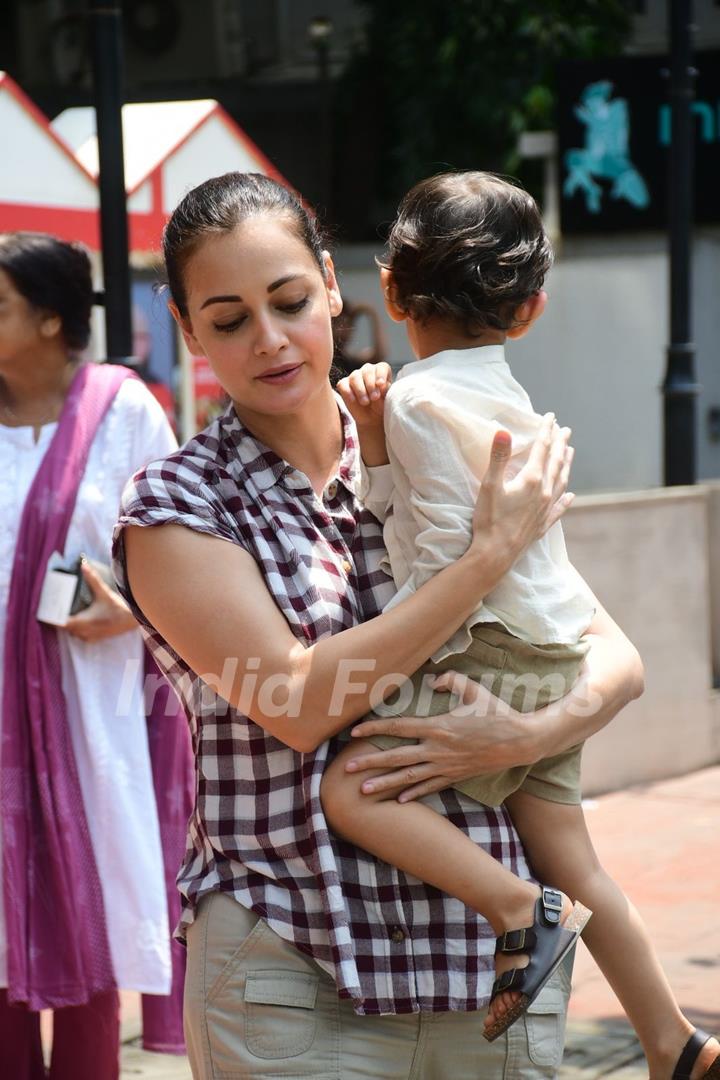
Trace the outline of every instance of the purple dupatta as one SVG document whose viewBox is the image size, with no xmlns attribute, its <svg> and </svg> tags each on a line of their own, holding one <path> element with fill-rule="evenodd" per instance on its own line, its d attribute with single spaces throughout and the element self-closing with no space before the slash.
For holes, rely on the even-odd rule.
<svg viewBox="0 0 720 1080">
<path fill-rule="evenodd" d="M 74 757 L 63 692 L 60 651 L 56 629 L 38 622 L 35 617 L 47 561 L 53 551 L 63 552 L 80 485 L 95 435 L 122 382 L 133 374 L 125 368 L 86 363 L 75 373 L 52 442 L 40 465 L 24 505 L 13 567 L 7 617 L 2 708 L 2 740 L 0 760 L 0 824 L 3 836 L 3 889 L 8 951 L 8 995 L 11 1003 L 25 1003 L 33 1010 L 83 1004 L 96 994 L 115 988 L 102 893 Z"/>
</svg>

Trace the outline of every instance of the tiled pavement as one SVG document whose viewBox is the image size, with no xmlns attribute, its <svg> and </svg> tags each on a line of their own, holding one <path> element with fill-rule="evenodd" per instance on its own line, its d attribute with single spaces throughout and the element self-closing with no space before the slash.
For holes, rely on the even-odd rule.
<svg viewBox="0 0 720 1080">
<path fill-rule="evenodd" d="M 683 777 L 607 795 L 586 804 L 590 829 L 602 861 L 635 902 L 644 917 L 682 1007 L 693 1020 L 712 1031 L 720 1031 L 720 852 L 718 837 L 720 822 L 720 766 Z M 560 1075 L 563 1080 L 647 1080 L 647 1070 L 633 1032 L 623 1020 L 619 1005 L 581 944 L 576 959 L 565 1058 Z M 145 1053 L 138 1048 L 137 998 L 126 995 L 122 1080 L 191 1080 L 185 1058 Z"/>
</svg>

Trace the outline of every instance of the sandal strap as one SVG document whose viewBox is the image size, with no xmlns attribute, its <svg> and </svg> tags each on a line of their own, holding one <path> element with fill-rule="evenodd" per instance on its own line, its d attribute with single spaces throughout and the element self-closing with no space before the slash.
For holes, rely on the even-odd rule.
<svg viewBox="0 0 720 1080">
<path fill-rule="evenodd" d="M 496 938 L 496 953 L 510 954 L 520 952 L 531 954 L 537 943 L 537 934 L 534 927 L 538 925 L 538 913 L 533 926 L 507 931 Z M 540 925 L 546 924 L 550 926 L 559 925 L 562 912 L 562 894 L 557 890 L 544 886 L 535 912 L 539 911 Z"/>
<path fill-rule="evenodd" d="M 703 1048 L 712 1036 L 698 1028 L 689 1038 L 679 1058 L 672 1076 L 672 1080 L 690 1080 L 693 1067 Z"/>
<path fill-rule="evenodd" d="M 560 923 L 563 905 L 562 893 L 558 890 L 543 886 L 541 899 L 543 915 L 548 924 L 555 925 Z"/>
<path fill-rule="evenodd" d="M 524 983 L 526 969 L 513 969 L 504 972 L 494 981 L 491 993 L 491 1000 L 493 1000 L 498 994 L 508 990 L 521 989 Z"/>
<path fill-rule="evenodd" d="M 518 952 L 530 953 L 533 950 L 537 942 L 537 936 L 533 928 L 524 928 L 515 930 L 507 931 L 496 939 L 496 953 L 510 954 Z"/>
</svg>

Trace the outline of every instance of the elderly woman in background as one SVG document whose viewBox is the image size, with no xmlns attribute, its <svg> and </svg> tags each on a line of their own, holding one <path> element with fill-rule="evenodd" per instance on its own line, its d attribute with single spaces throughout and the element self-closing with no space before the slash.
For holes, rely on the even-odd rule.
<svg viewBox="0 0 720 1080">
<path fill-rule="evenodd" d="M 121 597 L 104 581 L 101 564 L 108 564 L 111 532 L 123 486 L 138 468 L 173 449 L 175 441 L 162 410 L 144 385 L 126 369 L 84 362 L 79 356 L 88 344 L 93 293 L 89 258 L 81 248 L 43 234 L 19 233 L 0 235 L 0 686 L 2 693 L 0 788 L 2 856 L 0 904 L 0 1076 L 9 1080 L 39 1080 L 46 1076 L 40 1039 L 39 1010 L 55 1009 L 50 1076 L 55 1080 L 112 1080 L 119 1074 L 119 987 L 167 996 L 172 976 L 164 866 L 143 695 L 144 649 L 136 623 Z M 80 563 L 91 603 L 61 626 L 43 624 L 35 617 L 49 562 L 56 552 L 67 569 Z"/>
</svg>

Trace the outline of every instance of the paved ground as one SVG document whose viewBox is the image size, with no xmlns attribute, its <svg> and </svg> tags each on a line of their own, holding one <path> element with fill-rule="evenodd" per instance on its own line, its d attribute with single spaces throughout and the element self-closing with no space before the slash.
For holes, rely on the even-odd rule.
<svg viewBox="0 0 720 1080">
<path fill-rule="evenodd" d="M 605 796 L 586 805 L 590 828 L 603 863 L 639 907 L 653 935 L 662 960 L 684 1010 L 696 1022 L 713 1031 L 720 1031 L 720 864 L 718 842 L 720 815 L 720 766 L 681 778 Z M 576 960 L 565 1059 L 561 1074 L 562 1080 L 647 1080 L 647 1071 L 632 1031 L 623 1020 L 619 1005 L 581 944 Z M 122 1080 L 191 1080 L 186 1059 L 146 1053 L 138 1048 L 137 999 L 126 996 Z"/>
<path fill-rule="evenodd" d="M 718 842 L 720 815 L 720 768 L 716 767 L 673 780 L 605 796 L 586 807 L 590 830 L 603 863 L 637 905 L 653 935 L 660 957 L 683 1010 L 693 1021 L 714 1032 L 720 1031 L 720 866 Z M 620 1006 L 581 943 L 577 952 L 563 1077 L 574 1080 L 607 1076 L 633 1080 L 648 1076 L 631 1029 L 623 1022 Z"/>
</svg>

